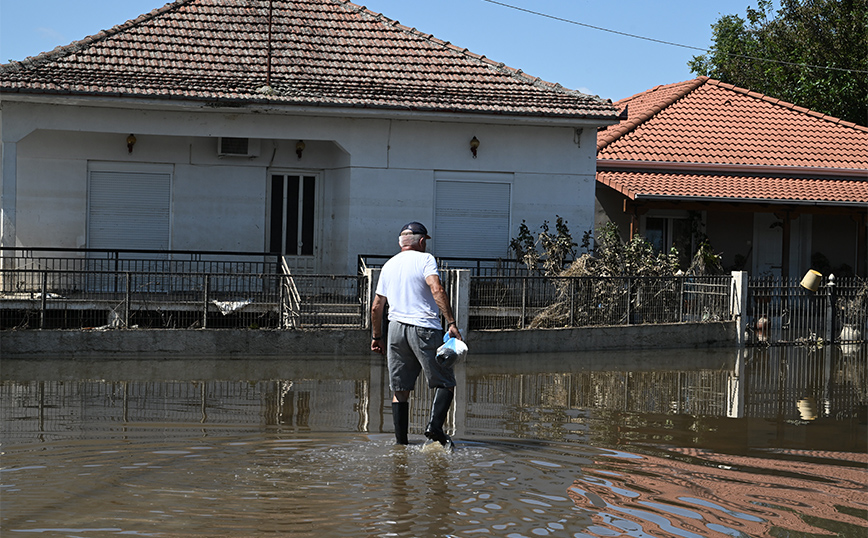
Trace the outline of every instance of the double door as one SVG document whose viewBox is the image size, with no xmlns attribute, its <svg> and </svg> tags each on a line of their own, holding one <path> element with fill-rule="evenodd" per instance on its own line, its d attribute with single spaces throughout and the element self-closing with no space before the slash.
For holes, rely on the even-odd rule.
<svg viewBox="0 0 868 538">
<path fill-rule="evenodd" d="M 318 267 L 318 234 L 319 196 L 318 187 L 321 179 L 316 175 L 310 174 L 271 172 L 270 177 L 270 222 L 269 251 L 283 256 L 291 271 L 302 274 L 316 273 Z"/>
</svg>

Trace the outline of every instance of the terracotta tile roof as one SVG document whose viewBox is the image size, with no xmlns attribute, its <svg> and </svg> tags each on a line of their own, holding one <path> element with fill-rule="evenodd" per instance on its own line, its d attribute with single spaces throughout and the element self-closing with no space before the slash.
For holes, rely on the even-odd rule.
<svg viewBox="0 0 868 538">
<path fill-rule="evenodd" d="M 616 108 L 622 112 L 627 109 L 627 118 L 619 123 L 598 132 L 597 146 L 598 150 L 627 133 L 631 131 L 649 119 L 655 114 L 679 98 L 701 85 L 704 79 L 701 78 L 663 86 L 658 86 L 647 91 L 622 100 L 615 103 Z"/>
<path fill-rule="evenodd" d="M 655 88 L 614 103 L 619 110 L 627 109 L 627 119 L 598 132 L 598 180 L 633 198 L 644 196 L 690 198 L 868 203 L 868 128 L 850 123 L 705 77 Z"/>
<path fill-rule="evenodd" d="M 207 101 L 237 101 L 310 106 L 362 107 L 464 113 L 614 119 L 616 115 L 611 102 L 548 83 L 408 27 L 345 0 L 275 1 L 269 17 L 269 2 L 252 3 L 248 0 L 178 0 L 150 13 L 74 43 L 34 57 L 0 66 L 0 92 L 180 99 Z"/>
</svg>

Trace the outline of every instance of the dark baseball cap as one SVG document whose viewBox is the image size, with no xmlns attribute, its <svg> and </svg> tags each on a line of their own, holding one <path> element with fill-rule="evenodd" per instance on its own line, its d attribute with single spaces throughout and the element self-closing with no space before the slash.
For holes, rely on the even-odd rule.
<svg viewBox="0 0 868 538">
<path fill-rule="evenodd" d="M 418 222 L 410 222 L 404 226 L 401 230 L 401 234 L 407 231 L 409 231 L 416 235 L 424 235 L 428 239 L 432 238 L 428 234 L 427 228 L 422 224 Z"/>
</svg>

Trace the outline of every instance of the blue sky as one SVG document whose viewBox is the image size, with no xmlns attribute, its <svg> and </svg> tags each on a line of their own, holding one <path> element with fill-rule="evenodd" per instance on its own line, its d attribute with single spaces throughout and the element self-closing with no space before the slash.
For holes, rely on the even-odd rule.
<svg viewBox="0 0 868 538">
<path fill-rule="evenodd" d="M 357 0 L 360 4 L 409 26 L 540 78 L 615 101 L 654 87 L 693 78 L 686 63 L 701 51 L 624 36 L 516 10 L 485 0 Z M 744 18 L 747 6 L 756 7 L 756 0 L 607 0 L 502 0 L 507 4 L 588 25 L 703 49 L 711 45 L 711 26 L 722 14 L 738 14 Z M 163 0 L 0 0 L 0 63 L 22 59 L 86 37 L 164 5 Z"/>
</svg>

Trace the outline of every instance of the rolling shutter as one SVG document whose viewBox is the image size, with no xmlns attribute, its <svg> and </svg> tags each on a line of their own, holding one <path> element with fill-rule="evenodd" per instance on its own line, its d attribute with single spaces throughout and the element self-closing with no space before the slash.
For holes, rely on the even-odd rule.
<svg viewBox="0 0 868 538">
<path fill-rule="evenodd" d="M 504 257 L 508 254 L 511 199 L 511 185 L 507 183 L 475 181 L 436 180 L 435 244 L 437 256 L 492 258 Z"/>
<path fill-rule="evenodd" d="M 88 247 L 106 249 L 145 249 L 168 250 L 170 246 L 170 224 L 171 172 L 136 172 L 91 170 L 89 174 L 88 197 Z"/>
</svg>

